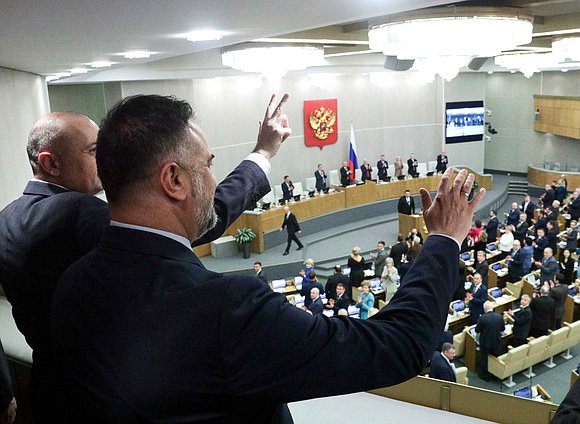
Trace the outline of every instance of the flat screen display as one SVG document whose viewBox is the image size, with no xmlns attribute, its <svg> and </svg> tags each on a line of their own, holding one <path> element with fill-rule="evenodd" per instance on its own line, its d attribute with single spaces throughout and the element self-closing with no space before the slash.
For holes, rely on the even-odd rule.
<svg viewBox="0 0 580 424">
<path fill-rule="evenodd" d="M 503 289 L 496 289 L 492 291 L 491 294 L 492 297 L 497 298 L 501 297 L 503 293 L 502 290 Z"/>
<path fill-rule="evenodd" d="M 455 312 L 459 312 L 464 310 L 465 308 L 465 303 L 462 301 L 457 301 L 452 304 L 452 307 Z"/>
<path fill-rule="evenodd" d="M 483 101 L 463 101 L 461 102 L 452 102 L 446 103 L 446 129 L 445 131 L 447 144 L 477 141 L 483 140 L 485 120 L 485 111 Z"/>
</svg>

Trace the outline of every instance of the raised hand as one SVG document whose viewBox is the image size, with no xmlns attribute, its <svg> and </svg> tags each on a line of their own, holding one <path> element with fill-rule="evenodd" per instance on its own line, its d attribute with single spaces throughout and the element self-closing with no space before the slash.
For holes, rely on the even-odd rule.
<svg viewBox="0 0 580 424">
<path fill-rule="evenodd" d="M 285 93 L 277 106 L 274 106 L 276 102 L 276 95 L 273 94 L 267 107 L 263 121 L 260 122 L 257 143 L 254 151 L 263 155 L 269 160 L 276 155 L 281 145 L 291 133 L 292 131 L 289 125 L 287 116 L 282 112 L 282 108 L 286 103 L 289 97 L 289 93 Z"/>
</svg>

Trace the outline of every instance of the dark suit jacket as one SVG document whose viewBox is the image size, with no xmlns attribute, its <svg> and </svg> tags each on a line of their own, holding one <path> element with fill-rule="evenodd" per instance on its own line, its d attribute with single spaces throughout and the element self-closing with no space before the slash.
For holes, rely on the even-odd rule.
<svg viewBox="0 0 580 424">
<path fill-rule="evenodd" d="M 34 361 L 38 363 L 38 355 L 50 356 L 50 342 L 49 311 L 51 298 L 59 278 L 70 265 L 95 247 L 110 222 L 107 204 L 96 197 L 66 190 L 54 185 L 32 181 L 25 188 L 23 196 L 10 204 L 0 214 L 0 280 L 8 299 L 12 305 L 15 322 L 33 350 Z M 253 161 L 244 161 L 216 187 L 214 206 L 219 218 L 217 226 L 193 244 L 198 245 L 217 239 L 248 206 L 258 200 L 271 190 L 267 177 Z"/>
<path fill-rule="evenodd" d="M 261 269 L 256 275 L 256 277 L 264 282 L 268 282 L 267 276 L 264 270 L 265 269 Z"/>
<path fill-rule="evenodd" d="M 367 166 L 364 165 L 364 164 L 360 166 L 360 168 L 362 177 L 361 177 L 363 182 L 364 181 L 372 179 L 372 168 L 370 164 Z"/>
<path fill-rule="evenodd" d="M 550 422 L 550 424 L 578 424 L 580 421 L 580 380 L 577 380 L 572 387 L 558 408 L 554 418 Z"/>
<path fill-rule="evenodd" d="M 549 296 L 555 300 L 554 309 L 554 318 L 560 320 L 563 318 L 565 310 L 565 304 L 568 294 L 568 289 L 567 285 L 563 284 L 558 284 L 553 287 L 550 291 Z"/>
<path fill-rule="evenodd" d="M 283 194 L 282 200 L 287 201 L 285 200 L 290 200 L 293 196 L 293 185 L 291 181 L 287 183 L 287 182 L 284 181 L 281 185 L 281 187 Z"/>
<path fill-rule="evenodd" d="M 488 222 L 485 229 L 488 236 L 488 241 L 489 243 L 494 242 L 497 240 L 497 231 L 499 223 L 497 217 L 492 217 Z"/>
<path fill-rule="evenodd" d="M 401 242 L 392 246 L 389 255 L 393 260 L 396 267 L 398 267 L 401 262 L 402 258 L 402 254 L 403 255 L 408 253 L 408 246 L 405 242 Z"/>
<path fill-rule="evenodd" d="M 524 208 L 525 203 L 523 203 L 520 207 L 521 212 L 525 213 L 527 217 L 526 221 L 527 219 L 528 224 L 531 224 L 531 219 L 532 219 L 534 215 L 534 211 L 536 207 L 536 205 L 530 201 L 525 209 Z"/>
<path fill-rule="evenodd" d="M 299 224 L 295 216 L 291 211 L 289 215 L 284 215 L 284 220 L 282 226 L 283 229 L 286 228 L 289 234 L 293 234 L 299 231 L 301 231 Z"/>
<path fill-rule="evenodd" d="M 510 210 L 507 217 L 506 224 L 508 225 L 512 225 L 515 227 L 519 221 L 519 209 L 513 209 L 515 210 L 510 209 Z"/>
<path fill-rule="evenodd" d="M 478 320 L 479 317 L 483 315 L 483 305 L 487 299 L 487 287 L 483 284 L 481 284 L 478 290 L 474 293 L 475 284 L 470 289 L 470 291 L 473 295 L 473 299 L 469 303 L 470 320 L 471 324 L 475 324 Z"/>
<path fill-rule="evenodd" d="M 323 175 L 320 174 L 319 169 L 314 172 L 315 179 L 316 177 L 316 182 L 315 186 L 317 191 L 321 191 L 325 189 L 326 187 L 327 174 L 323 171 Z"/>
<path fill-rule="evenodd" d="M 580 196 L 576 197 L 578 198 L 572 200 L 568 205 L 568 210 L 571 216 L 571 219 L 576 220 L 580 217 Z"/>
<path fill-rule="evenodd" d="M 388 175 L 388 168 L 389 166 L 387 161 L 380 161 L 380 159 L 377 163 L 378 175 L 378 179 L 381 180 L 385 179 Z"/>
<path fill-rule="evenodd" d="M 553 189 L 544 192 L 542 199 L 542 203 L 543 207 L 551 206 L 553 202 L 554 199 L 555 201 L 555 193 Z"/>
<path fill-rule="evenodd" d="M 309 306 L 307 306 L 308 310 L 314 315 L 323 313 L 324 307 L 324 306 L 320 297 L 319 297 L 313 302 L 311 299 Z"/>
<path fill-rule="evenodd" d="M 440 172 L 444 172 L 446 170 L 448 162 L 448 159 L 447 155 L 441 155 L 441 154 L 437 156 L 437 160 L 436 171 Z"/>
<path fill-rule="evenodd" d="M 412 196 L 410 198 L 410 203 L 407 203 L 405 196 L 403 196 L 399 199 L 398 204 L 398 213 L 400 213 L 410 215 L 415 214 L 415 204 L 414 200 Z"/>
<path fill-rule="evenodd" d="M 418 173 L 417 169 L 418 165 L 418 161 L 417 159 L 413 160 L 412 159 L 408 159 L 407 161 L 408 169 L 408 173 L 411 175 L 417 175 Z"/>
<path fill-rule="evenodd" d="M 501 345 L 501 333 L 505 328 L 503 317 L 499 314 L 494 312 L 489 312 L 480 316 L 477 323 L 476 332 L 480 334 L 479 343 L 480 347 L 493 354 L 497 354 L 499 352 Z"/>
<path fill-rule="evenodd" d="M 341 167 L 340 170 L 340 177 L 341 185 L 343 186 L 347 186 L 351 184 L 350 173 L 351 172 L 349 168 Z"/>
<path fill-rule="evenodd" d="M 515 226 L 514 237 L 514 238 L 518 240 L 522 243 L 527 236 L 528 232 L 528 225 L 527 221 L 522 222 L 524 223 L 518 221 L 517 225 Z"/>
<path fill-rule="evenodd" d="M 452 367 L 442 355 L 440 351 L 435 351 L 432 356 L 429 374 L 429 377 L 452 382 L 456 382 L 456 378 L 455 373 Z"/>
<path fill-rule="evenodd" d="M 8 364 L 1 342 L 0 343 L 0 414 L 7 408 L 11 401 L 13 397 L 11 376 Z"/>
<path fill-rule="evenodd" d="M 350 296 L 348 296 L 347 292 L 351 291 L 350 287 L 350 283 L 347 287 L 347 291 L 342 296 L 339 300 L 338 298 L 338 294 L 336 300 L 334 307 L 335 315 L 338 314 L 339 309 L 348 309 L 348 308 L 351 304 Z"/>
<path fill-rule="evenodd" d="M 480 263 L 476 261 L 475 261 L 474 265 L 475 273 L 477 273 L 481 274 L 482 278 L 483 286 L 487 286 L 489 274 L 489 265 L 485 259 L 484 261 Z"/>
<path fill-rule="evenodd" d="M 527 339 L 530 331 L 532 319 L 532 311 L 529 306 L 525 308 L 522 308 L 514 313 L 514 324 L 513 331 L 514 337 L 523 340 Z"/>
<path fill-rule="evenodd" d="M 555 316 L 554 314 L 555 308 L 555 303 L 554 299 L 548 296 L 539 296 L 541 297 L 534 298 L 530 304 L 530 308 L 532 312 L 532 317 L 531 332 L 536 333 L 547 334 L 548 329 L 553 329 Z"/>
<path fill-rule="evenodd" d="M 68 269 L 60 281 L 53 300 L 52 316 L 55 356 L 69 405 L 79 405 L 83 417 L 114 423 L 131 423 L 147 421 L 192 422 L 199 420 L 258 423 L 269 421 L 274 404 L 361 391 L 397 384 L 416 375 L 430 358 L 444 326 L 452 293 L 458 282 L 458 248 L 453 240 L 435 235 L 429 237 L 406 279 L 388 305 L 368 320 L 312 316 L 289 304 L 284 296 L 271 290 L 255 277 L 219 274 L 205 269 L 191 250 L 171 239 L 144 231 L 109 227 L 98 247 Z M 314 379 L 316 384 L 304 385 L 306 379 Z M 354 356 L 358 360 L 345 369 Z"/>
<path fill-rule="evenodd" d="M 546 281 L 553 280 L 554 276 L 558 273 L 558 264 L 554 256 L 547 259 L 542 258 L 542 264 L 540 270 L 540 282 L 543 283 Z"/>
<path fill-rule="evenodd" d="M 325 292 L 324 288 L 321 283 L 320 283 L 316 281 L 307 281 L 309 282 L 304 282 L 300 291 L 300 295 L 305 296 L 305 306 L 308 307 L 312 301 L 310 297 L 310 292 L 312 288 L 317 287 L 319 290 L 320 295 L 324 294 Z"/>
<path fill-rule="evenodd" d="M 525 255 L 521 248 L 519 250 L 511 255 L 512 259 L 509 265 L 509 273 L 511 278 L 512 276 L 512 281 L 519 280 L 524 274 L 524 268 L 523 270 Z"/>
<path fill-rule="evenodd" d="M 541 261 L 543 257 L 545 247 L 549 247 L 549 243 L 548 239 L 544 236 L 544 237 L 535 239 L 536 245 L 534 248 L 534 252 L 533 256 L 535 261 Z"/>
<path fill-rule="evenodd" d="M 331 298 L 336 299 L 337 294 L 336 293 L 336 288 L 339 283 L 341 283 L 345 286 L 347 293 L 350 289 L 350 281 L 348 277 L 341 273 L 339 274 L 334 274 L 328 278 L 327 282 L 325 286 L 325 291 L 327 299 Z"/>
<path fill-rule="evenodd" d="M 552 228 L 551 230 L 546 231 L 546 237 L 548 241 L 548 247 L 552 247 L 553 252 L 555 256 L 557 250 L 558 236 L 558 232 L 556 228 Z"/>
</svg>

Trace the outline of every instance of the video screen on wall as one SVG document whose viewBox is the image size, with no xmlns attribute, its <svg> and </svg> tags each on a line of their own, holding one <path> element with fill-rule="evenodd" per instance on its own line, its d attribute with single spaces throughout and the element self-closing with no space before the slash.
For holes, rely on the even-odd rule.
<svg viewBox="0 0 580 424">
<path fill-rule="evenodd" d="M 483 101 L 464 101 L 460 102 L 452 102 L 446 103 L 446 133 L 446 144 L 466 142 L 477 141 L 483 140 L 485 120 L 485 111 Z"/>
</svg>

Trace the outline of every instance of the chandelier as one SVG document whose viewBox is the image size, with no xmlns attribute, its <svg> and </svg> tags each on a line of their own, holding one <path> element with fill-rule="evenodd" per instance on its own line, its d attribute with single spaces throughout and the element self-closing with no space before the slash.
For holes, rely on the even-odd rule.
<svg viewBox="0 0 580 424">
<path fill-rule="evenodd" d="M 289 71 L 306 69 L 307 67 L 323 65 L 324 60 L 324 51 L 322 46 L 293 44 L 280 46 L 279 44 L 273 45 L 261 43 L 248 43 L 223 49 L 221 56 L 223 65 L 245 72 L 258 73 L 267 78 L 281 78 Z"/>
</svg>

